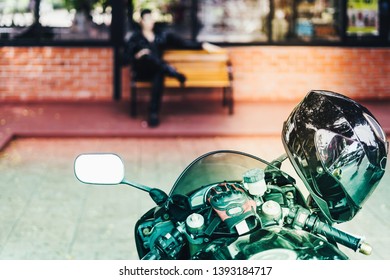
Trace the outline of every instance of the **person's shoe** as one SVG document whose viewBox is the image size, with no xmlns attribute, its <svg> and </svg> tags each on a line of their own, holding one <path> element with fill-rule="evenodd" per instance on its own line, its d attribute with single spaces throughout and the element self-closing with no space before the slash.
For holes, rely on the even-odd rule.
<svg viewBox="0 0 390 280">
<path fill-rule="evenodd" d="M 185 75 L 181 73 L 177 73 L 176 79 L 180 82 L 181 87 L 184 87 L 185 83 L 187 79 Z"/>
<path fill-rule="evenodd" d="M 148 120 L 148 126 L 152 128 L 155 127 L 156 127 L 160 124 L 158 115 L 155 113 L 151 113 Z"/>
</svg>

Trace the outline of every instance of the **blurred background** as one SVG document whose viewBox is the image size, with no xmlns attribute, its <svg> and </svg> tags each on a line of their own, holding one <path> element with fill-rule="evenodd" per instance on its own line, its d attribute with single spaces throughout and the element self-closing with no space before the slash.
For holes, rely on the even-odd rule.
<svg viewBox="0 0 390 280">
<path fill-rule="evenodd" d="M 125 100 L 129 98 L 130 68 L 123 63 L 124 44 L 137 25 L 140 8 L 153 8 L 158 25 L 190 40 L 207 41 L 223 46 L 229 53 L 233 71 L 234 98 L 239 101 L 298 101 L 311 89 L 330 89 L 358 99 L 379 99 L 388 98 L 390 85 L 389 73 L 390 19 L 390 0 L 238 0 L 122 0 L 118 1 L 100 0 L 0 0 L 0 101 L 71 100 Z M 213 96 L 214 91 L 210 90 L 208 96 Z"/>
<path fill-rule="evenodd" d="M 124 0 L 118 1 L 100 0 L 3 0 L 0 3 L 0 14 L 1 38 L 7 40 L 36 39 L 44 37 L 45 41 L 76 40 L 84 39 L 109 40 L 112 36 L 111 26 L 121 22 L 123 26 L 114 32 L 129 31 L 133 25 L 139 18 L 139 11 L 143 8 L 149 8 L 155 11 L 158 22 L 189 38 L 224 43 L 287 42 L 339 42 L 356 39 L 360 37 L 366 41 L 377 41 L 388 42 L 389 38 L 388 0 L 350 0 L 346 1 L 334 0 L 212 0 Z"/>
<path fill-rule="evenodd" d="M 137 259 L 132 232 L 136 219 L 154 205 L 145 193 L 126 187 L 95 187 L 83 185 L 76 180 L 73 173 L 73 161 L 78 154 L 86 152 L 116 152 L 124 159 L 128 179 L 168 191 L 185 166 L 203 153 L 218 149 L 233 149 L 248 152 L 270 161 L 284 152 L 279 136 L 283 122 L 295 105 L 312 89 L 324 89 L 338 92 L 357 100 L 371 110 L 390 135 L 390 0 L 160 0 L 156 1 L 138 0 L 0 0 L 0 214 L 0 259 Z M 226 49 L 231 60 L 235 113 L 229 116 L 220 105 L 220 91 L 216 89 L 178 89 L 165 91 L 161 126 L 153 131 L 142 126 L 146 95 L 140 96 L 140 115 L 130 119 L 129 108 L 131 69 L 123 63 L 124 45 L 137 24 L 140 9 L 145 7 L 155 10 L 159 26 L 173 31 L 189 40 L 208 41 Z M 352 259 L 390 259 L 388 186 L 390 182 L 388 168 L 385 177 L 356 219 L 339 227 L 365 237 L 374 247 L 374 253 L 368 258 L 345 250 Z M 286 169 L 297 178 L 290 165 Z"/>
</svg>

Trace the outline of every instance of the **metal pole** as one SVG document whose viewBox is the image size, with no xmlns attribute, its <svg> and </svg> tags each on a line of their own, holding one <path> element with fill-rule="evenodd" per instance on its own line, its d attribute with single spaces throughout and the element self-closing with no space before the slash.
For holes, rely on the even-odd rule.
<svg viewBox="0 0 390 280">
<path fill-rule="evenodd" d="M 113 48 L 113 100 L 121 100 L 121 89 L 122 89 L 121 85 L 122 79 L 121 80 L 122 62 L 122 57 L 121 52 L 123 44 L 124 32 L 125 1 L 126 1 L 123 0 L 119 1 L 112 1 L 112 11 L 111 34 L 111 40 Z"/>
</svg>

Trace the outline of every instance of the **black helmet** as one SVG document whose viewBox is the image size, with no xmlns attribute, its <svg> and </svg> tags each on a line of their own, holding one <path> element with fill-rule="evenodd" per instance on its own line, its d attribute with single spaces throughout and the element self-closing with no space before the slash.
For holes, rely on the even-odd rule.
<svg viewBox="0 0 390 280">
<path fill-rule="evenodd" d="M 308 189 L 312 197 L 326 218 L 331 222 L 344 222 L 353 218 L 360 209 L 365 200 L 370 196 L 384 174 L 387 158 L 388 146 L 385 133 L 375 118 L 366 108 L 347 97 L 333 92 L 316 90 L 309 92 L 293 111 L 283 125 L 282 140 L 287 153 L 296 171 Z"/>
</svg>

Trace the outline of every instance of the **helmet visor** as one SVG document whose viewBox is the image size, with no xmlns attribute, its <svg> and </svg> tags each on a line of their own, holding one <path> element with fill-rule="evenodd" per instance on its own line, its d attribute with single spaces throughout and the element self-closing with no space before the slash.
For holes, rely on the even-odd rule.
<svg viewBox="0 0 390 280">
<path fill-rule="evenodd" d="M 374 189 L 376 184 L 371 183 L 377 180 L 370 180 L 374 177 L 378 176 L 376 168 L 370 164 L 370 163 L 362 145 L 358 140 L 351 139 L 324 129 L 319 129 L 315 134 L 315 145 L 321 163 L 326 172 L 339 182 L 345 192 L 352 200 L 356 206 L 361 207 L 361 205 Z"/>
</svg>

